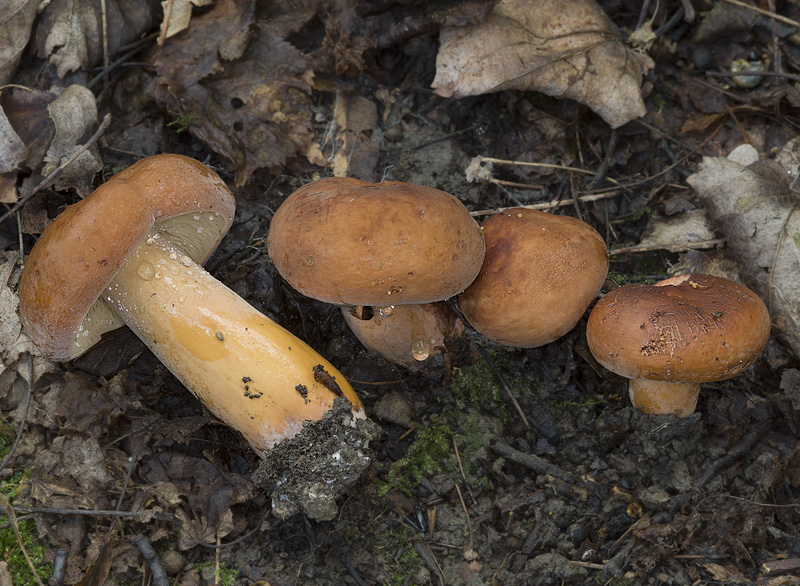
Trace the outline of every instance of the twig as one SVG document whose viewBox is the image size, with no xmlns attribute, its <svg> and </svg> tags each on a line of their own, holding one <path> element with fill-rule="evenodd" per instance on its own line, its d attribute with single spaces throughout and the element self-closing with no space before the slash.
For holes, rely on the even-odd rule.
<svg viewBox="0 0 800 586">
<path fill-rule="evenodd" d="M 64 515 L 94 516 L 125 517 L 137 518 L 141 517 L 151 519 L 149 518 L 165 521 L 175 521 L 175 516 L 157 513 L 108 510 L 60 509 L 62 508 L 37 507 L 30 507 L 14 506 L 12 507 L 18 514 L 32 513 Z"/>
<path fill-rule="evenodd" d="M 606 153 L 600 165 L 592 182 L 592 187 L 598 187 L 601 182 L 603 181 L 606 176 L 616 148 L 617 138 L 617 133 L 616 129 L 613 129 L 610 134 Z"/>
<path fill-rule="evenodd" d="M 453 132 L 441 137 L 434 139 L 430 140 L 410 148 L 409 150 L 412 151 L 418 150 L 424 148 L 442 141 L 448 140 L 454 137 L 473 130 L 478 127 L 478 123 L 471 126 L 454 132 Z"/>
<path fill-rule="evenodd" d="M 33 190 L 18 201 L 13 207 L 0 217 L 0 223 L 4 222 L 7 218 L 18 211 L 34 195 L 44 188 L 70 164 L 77 159 L 80 155 L 91 147 L 103 134 L 111 122 L 111 115 L 106 113 L 100 126 L 90 139 L 57 168 L 38 184 Z"/>
<path fill-rule="evenodd" d="M 173 0 L 167 0 L 167 2 L 164 11 L 164 17 L 162 23 L 161 30 L 157 41 L 158 45 L 163 45 L 164 41 L 165 41 L 169 26 L 173 4 Z"/>
<path fill-rule="evenodd" d="M 102 80 L 113 72 L 135 55 L 149 42 L 154 38 L 155 34 L 140 39 L 131 49 L 129 49 L 113 62 L 104 67 L 102 71 L 87 83 L 87 88 L 92 89 Z"/>
<path fill-rule="evenodd" d="M 609 250 L 609 255 L 615 255 L 629 253 L 648 252 L 658 250 L 667 250 L 670 252 L 683 252 L 693 250 L 702 250 L 715 248 L 725 243 L 725 238 L 716 239 L 668 244 L 648 244 L 625 247 Z"/>
<path fill-rule="evenodd" d="M 701 488 L 709 481 L 730 464 L 750 451 L 753 446 L 766 432 L 769 427 L 769 423 L 762 423 L 755 429 L 746 434 L 739 443 L 735 446 L 723 457 L 713 462 L 709 462 L 705 468 L 697 483 L 697 487 Z"/>
<path fill-rule="evenodd" d="M 594 176 L 598 175 L 595 172 L 575 167 L 555 164 L 520 161 L 515 161 L 486 157 L 479 157 L 480 161 L 496 164 L 500 164 L 512 166 L 522 166 L 542 168 L 547 168 L 574 172 Z M 622 186 L 619 182 L 611 178 L 607 178 L 608 181 L 617 186 Z"/>
<path fill-rule="evenodd" d="M 152 576 L 152 584 L 155 586 L 169 586 L 168 578 L 165 570 L 157 554 L 148 540 L 144 535 L 138 534 L 133 540 L 133 542 L 147 562 Z"/>
<path fill-rule="evenodd" d="M 64 580 L 66 565 L 68 555 L 66 550 L 62 548 L 56 549 L 53 565 L 53 573 L 49 581 L 50 586 L 61 586 Z"/>
<path fill-rule="evenodd" d="M 527 429 L 531 429 L 531 425 L 515 396 L 513 392 L 510 388 L 496 365 L 489 352 L 484 348 L 480 348 L 481 355 L 493 371 L 496 377 L 497 377 Z"/>
<path fill-rule="evenodd" d="M 459 469 L 462 479 L 467 487 L 469 488 L 469 484 L 466 477 L 463 467 L 458 448 L 455 434 L 451 436 L 454 452 Z M 476 502 L 470 490 L 470 498 L 474 504 Z"/>
<path fill-rule="evenodd" d="M 352 564 L 347 554 L 343 554 L 339 557 L 350 575 L 355 581 L 359 586 L 368 586 L 366 582 L 361 578 Z"/>
<path fill-rule="evenodd" d="M 738 0 L 724 0 L 727 2 L 736 6 L 747 9 L 772 19 L 777 20 L 783 23 L 796 28 L 800 28 L 800 22 L 794 20 L 784 16 L 770 12 L 766 10 L 745 3 Z"/>
<path fill-rule="evenodd" d="M 36 581 L 39 586 L 44 586 L 32 561 L 24 545 L 23 539 L 19 531 L 16 516 L 7 496 L 4 494 L 0 493 L 0 508 L 5 509 L 14 532 L 19 546 L 33 574 Z"/>
<path fill-rule="evenodd" d="M 800 571 L 800 558 L 791 558 L 780 560 L 762 563 L 762 571 L 766 574 L 773 572 L 793 572 Z"/>
<path fill-rule="evenodd" d="M 26 401 L 21 420 L 14 443 L 9 452 L 0 464 L 0 470 L 2 470 L 13 457 L 22 437 L 30 406 L 32 397 L 33 373 L 32 356 L 28 353 L 28 360 L 29 376 L 28 380 Z"/>
<path fill-rule="evenodd" d="M 520 451 L 502 442 L 497 442 L 491 446 L 492 450 L 502 457 L 540 473 L 549 475 L 569 483 L 574 483 L 572 475 L 555 465 L 537 456 Z"/>
<path fill-rule="evenodd" d="M 491 215 L 511 209 L 515 209 L 519 208 L 537 210 L 546 210 L 559 207 L 574 205 L 575 200 L 570 199 L 568 200 L 555 200 L 538 204 L 520 205 L 480 210 L 469 212 L 473 216 Z M 583 203 L 603 200 L 611 198 L 620 194 L 623 190 L 618 189 L 598 194 L 577 197 L 578 202 Z"/>
<path fill-rule="evenodd" d="M 465 551 L 465 556 L 467 552 L 474 553 L 474 545 L 473 534 L 469 512 L 459 487 L 458 483 L 455 483 L 455 487 L 461 503 L 465 516 L 468 530 L 469 538 L 469 546 L 467 551 Z"/>
<path fill-rule="evenodd" d="M 255 527 L 255 528 L 236 539 L 230 542 L 225 543 L 211 544 L 203 542 L 197 531 L 193 529 L 195 538 L 197 542 L 197 545 L 210 549 L 221 550 L 235 545 L 243 541 L 255 533 L 260 530 L 260 525 Z"/>
<path fill-rule="evenodd" d="M 782 72 L 772 71 L 751 71 L 743 71 L 735 72 L 731 71 L 711 72 L 705 72 L 705 76 L 710 77 L 723 77 L 746 76 L 777 77 L 788 79 L 794 81 L 800 81 L 800 77 L 799 75 Z"/>
</svg>

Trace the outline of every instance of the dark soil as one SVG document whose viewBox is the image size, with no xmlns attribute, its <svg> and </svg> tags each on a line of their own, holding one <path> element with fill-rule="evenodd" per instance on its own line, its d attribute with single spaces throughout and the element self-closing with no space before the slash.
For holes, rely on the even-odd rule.
<svg viewBox="0 0 800 586">
<path fill-rule="evenodd" d="M 269 497 L 252 484 L 259 461 L 235 433 L 219 425 L 131 334 L 118 333 L 80 360 L 41 380 L 34 388 L 35 416 L 9 471 L 32 469 L 32 481 L 15 504 L 113 510 L 122 493 L 121 511 L 156 511 L 164 517 L 126 520 L 110 532 L 111 516 L 40 515 L 40 533 L 50 564 L 59 549 L 67 552 L 69 584 L 101 566 L 110 573 L 106 584 L 140 584 L 147 566 L 128 538 L 142 533 L 172 570 L 168 583 L 186 586 L 214 583 L 218 563 L 233 585 L 505 585 L 574 584 L 683 585 L 716 583 L 797 584 L 800 570 L 780 571 L 800 557 L 798 529 L 800 389 L 797 359 L 773 338 L 759 362 L 734 380 L 704 385 L 696 414 L 684 419 L 642 414 L 631 408 L 623 381 L 594 364 L 585 346 L 585 318 L 564 338 L 541 348 L 517 349 L 496 345 L 470 330 L 441 361 L 416 373 L 393 365 L 363 348 L 349 331 L 338 309 L 301 296 L 279 278 L 264 247 L 272 213 L 295 188 L 329 171 L 298 162 L 290 168 L 256 172 L 236 193 L 238 209 L 234 227 L 207 266 L 218 278 L 328 358 L 354 384 L 370 417 L 379 425 L 367 450 L 372 463 L 338 501 L 338 512 L 330 522 L 272 513 Z M 524 92 L 506 92 L 458 100 L 442 99 L 429 90 L 437 47 L 435 34 L 384 49 L 373 59 L 384 65 L 383 75 L 346 79 L 350 92 L 374 101 L 375 91 L 387 87 L 404 109 L 395 110 L 368 133 L 380 156 L 364 175 L 431 186 L 454 193 L 473 211 L 570 198 L 612 185 L 564 171 L 496 166 L 493 176 L 518 185 L 466 182 L 465 169 L 474 156 L 554 162 L 602 173 L 630 187 L 600 201 L 560 207 L 556 213 L 582 216 L 615 248 L 637 244 L 651 217 L 669 214 L 679 198 L 687 208 L 700 207 L 683 181 L 703 154 L 717 155 L 746 140 L 742 132 L 765 122 L 778 133 L 790 135 L 779 116 L 798 112 L 785 105 L 777 118 L 758 111 L 731 118 L 719 133 L 679 134 L 677 130 L 697 110 L 683 75 L 702 76 L 694 63 L 693 25 L 680 23 L 652 49 L 658 63 L 648 79 L 648 115 L 613 132 L 596 115 L 576 103 Z M 126 166 L 150 150 L 188 154 L 211 165 L 233 186 L 233 176 L 200 142 L 165 125 L 166 111 L 131 112 L 150 75 L 145 68 L 126 74 L 104 105 L 116 121 L 101 149 L 109 172 Z M 619 283 L 663 279 L 692 257 L 652 250 L 612 256 L 606 291 Z M 103 476 L 81 483 L 58 466 L 75 453 L 70 442 L 96 446 Z M 335 94 L 315 94 L 315 133 L 320 140 L 332 118 Z M 0 403 L 5 419 L 18 423 L 24 385 L 16 385 Z M 619 25 L 633 26 L 639 11 L 611 1 L 606 8 Z M 754 34 L 725 44 L 730 53 L 768 50 Z M 564 129 L 557 140 L 542 137 L 537 115 L 559 120 Z M 138 138 L 120 150 L 113 139 L 134 134 L 122 124 L 133 117 Z"/>
</svg>

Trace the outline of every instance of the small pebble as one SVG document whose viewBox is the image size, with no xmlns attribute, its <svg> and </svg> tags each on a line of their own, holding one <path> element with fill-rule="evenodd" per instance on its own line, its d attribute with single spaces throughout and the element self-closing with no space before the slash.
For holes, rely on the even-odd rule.
<svg viewBox="0 0 800 586">
<path fill-rule="evenodd" d="M 174 574 L 180 571 L 184 568 L 186 561 L 185 556 L 176 550 L 168 550 L 162 554 L 162 565 L 165 571 L 169 574 Z"/>
</svg>

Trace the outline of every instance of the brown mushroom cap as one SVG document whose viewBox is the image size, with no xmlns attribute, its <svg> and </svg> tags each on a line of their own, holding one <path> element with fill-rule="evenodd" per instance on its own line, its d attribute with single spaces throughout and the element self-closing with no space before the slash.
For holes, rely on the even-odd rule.
<svg viewBox="0 0 800 586">
<path fill-rule="evenodd" d="M 606 368 L 630 379 L 650 379 L 669 382 L 710 382 L 733 377 L 749 367 L 759 356 L 769 337 L 770 321 L 766 307 L 757 295 L 742 285 L 723 278 L 698 274 L 687 274 L 662 281 L 653 286 L 632 284 L 611 291 L 595 305 L 587 323 L 587 341 L 592 354 Z"/>
<path fill-rule="evenodd" d="M 539 211 L 517 208 L 489 217 L 482 225 L 486 246 L 486 255 L 478 278 L 459 297 L 459 306 L 473 327 L 483 335 L 500 343 L 518 347 L 536 347 L 557 339 L 573 328 L 602 287 L 608 271 L 607 249 L 601 236 L 589 225 L 573 217 L 547 214 Z"/>
<path fill-rule="evenodd" d="M 63 361 L 72 359 L 84 352 L 104 333 L 124 325 L 99 296 L 139 241 L 156 225 L 161 233 L 196 262 L 203 263 L 215 249 L 232 223 L 235 206 L 233 195 L 221 179 L 201 163 L 185 156 L 166 154 L 146 158 L 119 173 L 97 189 L 89 198 L 68 207 L 50 224 L 29 255 L 20 285 L 20 310 L 23 323 L 33 342 L 52 360 Z"/>
<path fill-rule="evenodd" d="M 458 198 L 440 190 L 398 182 L 370 183 L 350 178 L 325 178 L 303 186 L 287 198 L 273 217 L 268 236 L 268 251 L 278 271 L 291 286 L 307 296 L 331 303 L 350 305 L 384 305 L 431 302 L 446 299 L 464 290 L 478 274 L 484 254 L 484 242 L 479 226 Z"/>
<path fill-rule="evenodd" d="M 461 337 L 465 328 L 463 323 L 445 303 L 437 302 L 428 304 L 406 304 L 383 308 L 374 308 L 372 318 L 362 319 L 351 312 L 349 308 L 342 308 L 342 313 L 348 326 L 365 347 L 376 352 L 389 361 L 413 370 L 418 370 L 426 359 L 444 352 L 446 340 Z"/>
</svg>

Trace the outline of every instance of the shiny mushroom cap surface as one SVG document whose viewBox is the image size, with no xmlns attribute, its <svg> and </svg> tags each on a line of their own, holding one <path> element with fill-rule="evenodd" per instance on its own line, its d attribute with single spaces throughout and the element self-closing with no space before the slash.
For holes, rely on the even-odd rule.
<svg viewBox="0 0 800 586">
<path fill-rule="evenodd" d="M 268 236 L 268 251 L 279 273 L 295 289 L 309 297 L 335 304 L 383 306 L 412 303 L 426 303 L 446 299 L 463 291 L 477 275 L 484 257 L 484 242 L 480 227 L 457 198 L 441 190 L 398 182 L 370 183 L 350 178 L 326 178 L 304 185 L 285 200 L 273 217 Z"/>
<path fill-rule="evenodd" d="M 758 358 L 768 339 L 770 331 L 770 318 L 766 307 L 761 299 L 745 286 L 723 278 L 699 274 L 685 274 L 650 285 L 629 284 L 611 291 L 596 304 L 587 322 L 587 342 L 594 357 L 606 368 L 629 379 L 646 379 L 683 383 L 698 383 L 722 380 L 735 376 L 749 367 Z"/>
</svg>

